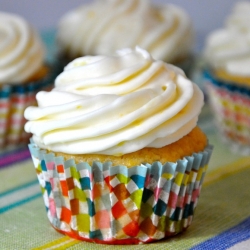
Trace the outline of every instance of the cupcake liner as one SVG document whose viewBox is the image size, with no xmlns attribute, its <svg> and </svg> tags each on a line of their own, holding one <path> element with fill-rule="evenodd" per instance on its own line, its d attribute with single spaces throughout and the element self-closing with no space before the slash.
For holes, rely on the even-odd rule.
<svg viewBox="0 0 250 250">
<path fill-rule="evenodd" d="M 1 148 L 18 144 L 23 143 L 28 143 L 31 135 L 24 131 L 24 125 L 26 121 L 24 117 L 24 110 L 29 106 L 36 105 L 36 99 L 35 97 L 37 93 L 42 90 L 49 90 L 53 87 L 55 78 L 58 74 L 62 67 L 57 64 L 52 65 L 48 65 L 49 69 L 49 73 L 44 77 L 40 80 L 27 83 L 4 84 L 0 86 L 0 146 Z"/>
<path fill-rule="evenodd" d="M 204 151 L 185 158 L 174 163 L 168 162 L 163 165 L 159 162 L 155 162 L 151 165 L 147 163 L 129 168 L 125 166 L 112 166 L 112 162 L 94 162 L 92 166 L 85 162 L 77 163 L 72 159 L 64 161 L 63 157 L 59 157 L 38 148 L 35 144 L 31 143 L 29 147 L 41 188 L 48 218 L 53 227 L 60 232 L 74 238 L 86 241 L 109 244 L 136 244 L 154 241 L 177 234 L 188 228 L 192 221 L 195 208 L 196 208 L 202 184 L 212 151 L 212 146 L 207 146 Z"/>
<path fill-rule="evenodd" d="M 223 137 L 223 139 L 230 143 L 231 148 L 242 154 L 250 154 L 250 87 L 244 86 L 231 83 L 226 83 L 215 79 L 207 72 L 204 73 L 205 79 L 205 84 L 209 97 L 209 102 L 214 114 L 216 124 L 219 130 Z"/>
</svg>

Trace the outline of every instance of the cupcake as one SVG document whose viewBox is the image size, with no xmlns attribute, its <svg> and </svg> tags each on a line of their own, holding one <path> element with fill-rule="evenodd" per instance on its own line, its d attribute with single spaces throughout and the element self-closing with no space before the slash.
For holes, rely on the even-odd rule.
<svg viewBox="0 0 250 250">
<path fill-rule="evenodd" d="M 193 28 L 190 17 L 184 10 L 174 5 L 170 4 L 155 5 L 148 0 L 104 0 L 102 1 L 95 1 L 84 5 L 65 14 L 59 22 L 57 36 L 58 44 L 62 55 L 71 60 L 78 57 L 88 55 L 113 55 L 116 50 L 127 47 L 134 48 L 138 46 L 150 52 L 155 59 L 178 65 L 188 72 L 192 59 L 194 36 Z"/>
<path fill-rule="evenodd" d="M 204 55 L 206 65 L 206 69 L 204 73 L 205 79 L 205 85 L 209 96 L 209 100 L 215 117 L 216 123 L 223 139 L 227 141 L 231 148 L 236 150 L 244 154 L 249 154 L 250 144 L 250 72 L 249 68 L 250 62 L 250 29 L 249 25 L 250 19 L 250 2 L 237 2 L 232 12 L 225 22 L 225 27 L 213 32 L 207 37 Z"/>
<path fill-rule="evenodd" d="M 109 244 L 137 244 L 159 240 L 179 233 L 187 229 L 191 224 L 212 149 L 208 143 L 206 135 L 197 127 L 197 120 L 203 104 L 203 95 L 201 90 L 186 77 L 183 71 L 172 65 L 156 60 L 146 51 L 136 46 L 136 49 L 121 49 L 112 56 L 87 56 L 78 58 L 69 63 L 55 81 L 55 87 L 51 92 L 42 91 L 37 94 L 38 107 L 28 107 L 25 111 L 25 116 L 28 121 L 25 126 L 26 131 L 33 134 L 29 147 L 43 195 L 49 221 L 56 230 L 73 238 L 93 242 Z"/>
<path fill-rule="evenodd" d="M 43 89 L 47 89 L 52 87 L 54 70 L 51 65 L 45 64 L 45 48 L 39 36 L 31 25 L 21 17 L 11 13 L 0 12 L 0 18 L 1 22 L 0 27 L 0 32 L 1 36 L 0 43 L 0 113 L 1 117 L 0 122 L 0 147 L 20 144 L 23 142 L 28 142 L 30 136 L 24 130 L 25 120 L 23 114 L 26 107 L 36 103 L 35 96 L 37 92 Z"/>
</svg>

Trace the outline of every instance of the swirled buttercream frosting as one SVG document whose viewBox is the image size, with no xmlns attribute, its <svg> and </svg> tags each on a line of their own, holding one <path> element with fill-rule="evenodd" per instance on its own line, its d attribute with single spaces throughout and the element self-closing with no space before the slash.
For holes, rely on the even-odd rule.
<svg viewBox="0 0 250 250">
<path fill-rule="evenodd" d="M 77 58 L 67 65 L 64 70 L 55 80 L 55 88 L 49 92 L 42 91 L 37 94 L 38 107 L 28 107 L 25 112 L 25 117 L 28 121 L 25 126 L 25 130 L 32 133 L 34 142 L 40 147 L 54 151 L 75 154 L 96 153 L 110 155 L 123 155 L 147 147 L 159 148 L 172 143 L 178 140 L 187 134 L 196 126 L 199 113 L 203 105 L 203 94 L 199 88 L 185 76 L 182 70 L 174 66 L 155 59 L 146 51 L 136 46 L 136 50 L 128 49 L 118 50 L 114 56 L 88 56 Z"/>
<path fill-rule="evenodd" d="M 36 32 L 31 26 L 28 22 L 21 17 L 17 15 L 3 12 L 0 12 L 0 84 L 11 83 L 21 83 L 26 81 L 36 73 L 42 65 L 44 61 L 44 57 L 45 53 L 44 47 L 40 38 Z"/>
<path fill-rule="evenodd" d="M 226 19 L 224 27 L 220 29 L 216 30 L 209 34 L 206 41 L 205 50 L 204 55 L 206 60 L 211 67 L 216 70 L 223 70 L 229 74 L 244 77 L 250 77 L 250 24 L 250 2 L 238 2 L 234 7 L 231 14 Z"/>
<path fill-rule="evenodd" d="M 72 58 L 87 55 L 113 55 L 116 50 L 129 47 L 134 49 L 137 45 L 151 53 L 154 58 L 168 62 L 172 62 L 185 59 L 191 53 L 194 37 L 192 24 L 190 19 L 186 12 L 177 6 L 166 4 L 158 6 L 151 4 L 149 0 L 99 0 L 82 6 L 65 14 L 59 22 L 57 38 L 61 50 L 65 52 Z"/>
</svg>

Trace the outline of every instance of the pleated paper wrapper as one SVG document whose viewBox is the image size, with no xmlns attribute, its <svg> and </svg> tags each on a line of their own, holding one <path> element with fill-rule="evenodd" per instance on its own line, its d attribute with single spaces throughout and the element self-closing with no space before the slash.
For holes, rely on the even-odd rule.
<svg viewBox="0 0 250 250">
<path fill-rule="evenodd" d="M 211 107 L 215 119 L 215 124 L 217 127 L 222 139 L 231 150 L 244 155 L 250 155 L 250 86 L 245 86 L 234 83 L 226 82 L 215 79 L 208 71 L 204 72 L 205 80 L 205 85 L 209 99 L 209 103 Z"/>
<path fill-rule="evenodd" d="M 11 147 L 22 143 L 27 145 L 29 142 L 29 138 L 32 136 L 24 131 L 24 126 L 26 122 L 24 115 L 24 110 L 29 106 L 36 106 L 36 95 L 39 91 L 44 90 L 50 90 L 54 86 L 54 82 L 55 78 L 62 70 L 62 66 L 59 62 L 57 63 L 53 63 L 47 64 L 48 72 L 44 77 L 39 80 L 34 81 L 25 83 L 4 84 L 0 85 L 0 148 Z"/>
<path fill-rule="evenodd" d="M 151 164 L 146 163 L 129 168 L 125 166 L 112 166 L 112 162 L 94 162 L 91 167 L 87 162 L 76 163 L 73 158 L 64 162 L 63 157 L 57 157 L 53 154 L 40 149 L 31 143 L 29 147 L 41 188 L 48 218 L 53 227 L 60 232 L 74 238 L 92 242 L 110 244 L 136 244 L 149 242 L 175 235 L 187 229 L 191 224 L 212 150 L 212 146 L 208 145 L 203 152 L 196 153 L 174 163 L 168 162 L 163 165 L 158 161 Z"/>
</svg>

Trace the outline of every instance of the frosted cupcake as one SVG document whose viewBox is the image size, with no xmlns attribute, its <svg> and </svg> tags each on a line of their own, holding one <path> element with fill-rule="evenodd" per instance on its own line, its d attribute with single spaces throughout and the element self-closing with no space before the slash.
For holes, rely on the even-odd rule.
<svg viewBox="0 0 250 250">
<path fill-rule="evenodd" d="M 244 154 L 249 154 L 250 144 L 250 58 L 250 29 L 249 25 L 250 19 L 250 2 L 238 2 L 234 7 L 232 12 L 227 19 L 224 27 L 211 33 L 207 38 L 205 50 L 205 59 L 207 64 L 207 68 L 205 72 L 206 85 L 216 120 L 219 130 L 222 132 L 223 138 L 230 142 L 228 145 Z"/>
<path fill-rule="evenodd" d="M 30 150 L 38 178 L 41 187 L 48 217 L 53 227 L 60 232 L 77 239 L 106 244 L 138 244 L 162 239 L 182 232 L 191 224 L 212 149 L 208 143 L 206 136 L 197 126 L 197 120 L 203 104 L 203 95 L 200 89 L 184 76 L 183 71 L 169 64 L 153 59 L 149 53 L 137 47 L 135 50 L 125 49 L 119 51 L 113 56 L 87 56 L 76 59 L 66 66 L 63 72 L 56 78 L 55 87 L 51 92 L 39 92 L 37 96 L 38 106 L 26 108 L 25 115 L 28 121 L 25 126 L 25 130 L 33 134 Z"/>
<path fill-rule="evenodd" d="M 137 45 L 150 52 L 155 59 L 179 65 L 185 69 L 189 68 L 191 62 L 193 51 L 194 35 L 193 28 L 190 17 L 183 9 L 171 4 L 156 5 L 147 0 L 104 0 L 102 1 L 94 1 L 69 12 L 62 17 L 59 23 L 57 38 L 59 46 L 63 55 L 71 59 L 81 56 L 90 55 L 113 55 L 117 49 L 121 49 L 126 47 L 135 48 Z"/>
<path fill-rule="evenodd" d="M 22 17 L 10 13 L 0 12 L 0 32 L 1 36 L 0 43 L 0 123 L 0 147 L 18 144 L 22 142 L 28 142 L 30 136 L 24 130 L 25 120 L 23 114 L 26 107 L 36 104 L 35 95 L 38 91 L 52 87 L 54 70 L 51 65 L 45 64 L 45 48 L 40 38 L 34 29 Z"/>
</svg>

